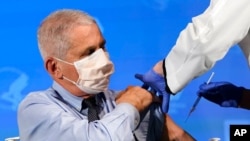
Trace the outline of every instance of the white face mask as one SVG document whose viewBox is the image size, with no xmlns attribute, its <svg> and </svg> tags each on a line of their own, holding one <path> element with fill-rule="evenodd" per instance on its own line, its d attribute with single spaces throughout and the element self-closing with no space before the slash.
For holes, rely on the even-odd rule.
<svg viewBox="0 0 250 141">
<path fill-rule="evenodd" d="M 82 59 L 74 62 L 73 64 L 65 61 L 58 58 L 54 58 L 65 63 L 72 65 L 74 65 L 78 73 L 79 77 L 77 81 L 75 82 L 64 76 L 63 77 L 74 84 L 80 89 L 85 92 L 89 94 L 97 94 L 106 90 L 107 90 L 109 82 L 110 76 L 114 71 L 114 66 L 112 62 L 109 59 L 107 52 L 104 52 L 103 49 L 99 49 L 89 56 Z"/>
</svg>

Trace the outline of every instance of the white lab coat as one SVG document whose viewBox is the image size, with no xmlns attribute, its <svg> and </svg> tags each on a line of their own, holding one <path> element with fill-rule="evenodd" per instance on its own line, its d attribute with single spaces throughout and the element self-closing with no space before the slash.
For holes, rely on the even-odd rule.
<svg viewBox="0 0 250 141">
<path fill-rule="evenodd" d="M 167 82 L 170 89 L 173 93 L 177 93 L 184 87 L 193 79 L 211 69 L 217 61 L 223 58 L 230 48 L 234 45 L 238 43 L 241 47 L 249 62 L 250 60 L 250 41 L 246 39 L 250 39 L 250 35 L 246 36 L 249 30 L 250 24 L 250 0 L 211 0 L 209 7 L 201 14 L 193 18 L 192 19 L 192 23 L 189 23 L 185 29 L 181 32 L 177 40 L 175 45 L 166 57 L 164 65 L 165 66 L 166 76 Z M 246 37 L 244 40 L 242 38 Z M 243 41 L 240 43 L 238 42 Z"/>
</svg>

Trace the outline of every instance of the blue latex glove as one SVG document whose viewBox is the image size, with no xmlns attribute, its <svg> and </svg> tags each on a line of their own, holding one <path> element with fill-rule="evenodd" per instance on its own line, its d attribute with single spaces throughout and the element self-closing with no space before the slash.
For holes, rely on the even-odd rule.
<svg viewBox="0 0 250 141">
<path fill-rule="evenodd" d="M 205 84 L 201 84 L 198 91 L 198 95 L 199 95 L 210 101 L 219 105 L 223 107 L 238 107 L 239 101 L 241 100 L 244 88 L 242 87 L 238 87 L 228 82 L 210 82 L 209 84 L 203 83 Z"/>
<path fill-rule="evenodd" d="M 158 92 L 157 95 L 158 96 L 162 98 L 162 109 L 164 113 L 167 113 L 169 108 L 170 94 L 167 93 L 165 89 L 166 87 L 165 79 L 160 75 L 156 73 L 153 69 L 151 69 L 146 73 L 142 75 L 143 74 L 135 74 L 135 78 L 136 78 L 143 82 L 145 87 L 145 85 L 150 87 L 154 90 Z"/>
</svg>

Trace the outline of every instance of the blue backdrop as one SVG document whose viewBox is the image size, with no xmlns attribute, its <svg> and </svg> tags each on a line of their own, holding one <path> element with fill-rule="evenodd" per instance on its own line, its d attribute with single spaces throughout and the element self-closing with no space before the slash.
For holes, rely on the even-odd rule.
<svg viewBox="0 0 250 141">
<path fill-rule="evenodd" d="M 72 1 L 66 0 L 55 1 L 43 0 L 9 0 L 7 1 L 0 1 L 0 14 L 1 18 L 0 27 L 0 45 L 2 50 L 0 53 L 0 114 L 0 140 L 10 136 L 18 136 L 18 131 L 16 113 L 19 102 L 31 91 L 39 90 L 48 88 L 52 82 L 45 70 L 38 51 L 36 36 L 37 28 L 43 18 L 56 9 L 67 8 L 76 8 L 86 11 L 97 19 L 104 35 L 107 41 L 107 48 L 115 65 L 115 72 L 111 79 L 110 88 L 118 90 L 126 88 L 129 85 L 141 85 L 141 82 L 134 78 L 134 73 L 144 73 L 154 65 L 159 60 L 164 58 L 174 44 L 180 32 L 192 18 L 203 11 L 209 5 L 209 0 L 128 0 L 124 1 L 118 0 L 76 0 Z M 215 75 L 212 81 L 217 81 L 226 80 L 242 86 L 249 87 L 250 73 L 248 66 L 243 55 L 238 46 L 234 46 L 223 60 L 219 61 L 212 70 L 191 82 L 187 87 L 177 95 L 171 98 L 170 112 L 169 113 L 177 123 L 189 132 L 200 141 L 205 141 L 212 137 L 219 137 L 224 141 L 228 141 L 229 133 L 229 125 L 241 123 L 244 124 L 250 123 L 250 114 L 247 110 L 228 108 L 222 108 L 203 99 L 200 102 L 197 108 L 186 123 L 185 120 L 192 105 L 197 96 L 196 91 L 199 85 L 208 79 L 213 70 Z"/>
</svg>

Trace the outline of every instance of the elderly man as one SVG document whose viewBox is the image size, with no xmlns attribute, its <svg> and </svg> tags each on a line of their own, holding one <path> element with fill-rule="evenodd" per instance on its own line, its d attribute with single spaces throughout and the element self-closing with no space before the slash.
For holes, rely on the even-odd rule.
<svg viewBox="0 0 250 141">
<path fill-rule="evenodd" d="M 93 18 L 82 11 L 76 10 L 64 9 L 56 11 L 51 14 L 42 22 L 38 32 L 38 39 L 40 52 L 43 59 L 45 68 L 53 80 L 53 85 L 47 90 L 32 92 L 20 103 L 18 113 L 18 123 L 21 141 L 85 141 L 89 140 L 96 141 L 117 141 L 148 140 L 152 141 L 167 140 L 173 140 L 177 138 L 184 138 L 187 140 L 195 140 L 172 121 L 169 116 L 163 114 L 155 96 L 146 90 L 137 86 L 129 86 L 124 91 L 116 92 L 108 89 L 109 79 L 114 70 L 113 64 L 110 60 L 105 49 L 105 40 Z"/>
</svg>

